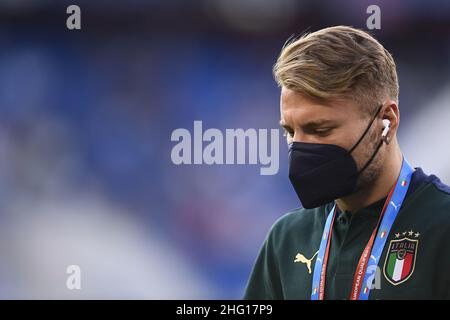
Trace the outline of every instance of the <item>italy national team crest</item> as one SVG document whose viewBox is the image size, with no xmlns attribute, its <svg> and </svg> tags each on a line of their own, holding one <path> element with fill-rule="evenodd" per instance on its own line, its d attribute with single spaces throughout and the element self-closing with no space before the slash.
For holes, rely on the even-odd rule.
<svg viewBox="0 0 450 320">
<path fill-rule="evenodd" d="M 394 285 L 398 285 L 408 280 L 414 271 L 417 252 L 419 242 L 418 238 L 420 233 L 411 231 L 395 234 L 395 238 L 390 242 L 384 266 L 384 275 L 389 282 Z"/>
</svg>

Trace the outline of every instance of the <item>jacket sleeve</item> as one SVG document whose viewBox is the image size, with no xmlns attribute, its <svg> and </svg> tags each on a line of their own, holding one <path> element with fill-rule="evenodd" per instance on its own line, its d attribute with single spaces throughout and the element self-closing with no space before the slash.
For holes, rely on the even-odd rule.
<svg viewBox="0 0 450 320">
<path fill-rule="evenodd" d="M 282 289 L 279 271 L 277 264 L 276 253 L 274 249 L 274 228 L 272 227 L 262 245 L 253 267 L 245 290 L 244 297 L 245 300 L 272 300 L 283 299 Z"/>
</svg>

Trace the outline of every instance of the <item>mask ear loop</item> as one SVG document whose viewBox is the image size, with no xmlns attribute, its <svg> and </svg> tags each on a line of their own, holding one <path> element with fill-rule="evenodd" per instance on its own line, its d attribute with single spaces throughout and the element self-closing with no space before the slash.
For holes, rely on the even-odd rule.
<svg viewBox="0 0 450 320">
<path fill-rule="evenodd" d="M 383 106 L 383 104 L 381 104 L 377 110 L 377 111 L 373 117 L 371 121 L 362 135 L 359 139 L 350 150 L 349 153 L 350 155 L 354 150 L 361 142 L 370 129 L 374 121 L 378 115 L 380 111 Z M 381 145 L 380 146 L 381 148 Z"/>
<path fill-rule="evenodd" d="M 363 168 L 359 171 L 357 175 L 360 175 L 371 163 L 374 159 L 378 153 L 379 149 L 381 148 L 384 141 L 385 140 L 381 140 L 372 156 L 371 157 L 366 163 Z"/>
</svg>

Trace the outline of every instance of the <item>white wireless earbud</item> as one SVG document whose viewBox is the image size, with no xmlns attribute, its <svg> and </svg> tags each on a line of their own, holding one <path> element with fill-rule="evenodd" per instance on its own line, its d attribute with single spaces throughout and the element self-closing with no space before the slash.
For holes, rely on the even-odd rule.
<svg viewBox="0 0 450 320">
<path fill-rule="evenodd" d="M 386 139 L 388 134 L 390 130 L 390 120 L 386 119 L 383 119 L 384 130 L 383 130 L 382 134 L 382 138 L 385 139 Z"/>
</svg>

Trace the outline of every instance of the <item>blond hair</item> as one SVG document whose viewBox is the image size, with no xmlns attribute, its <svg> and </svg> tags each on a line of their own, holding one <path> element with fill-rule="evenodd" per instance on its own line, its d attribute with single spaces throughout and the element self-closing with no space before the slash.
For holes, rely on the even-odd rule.
<svg viewBox="0 0 450 320">
<path fill-rule="evenodd" d="M 390 53 L 375 39 L 367 33 L 361 30 L 346 26 L 336 26 L 320 30 L 289 41 L 284 45 L 273 70 L 274 77 L 279 85 L 314 98 L 327 100 L 336 97 L 353 99 L 369 112 L 378 106 L 388 96 L 398 102 L 399 87 L 395 63 Z"/>
</svg>

